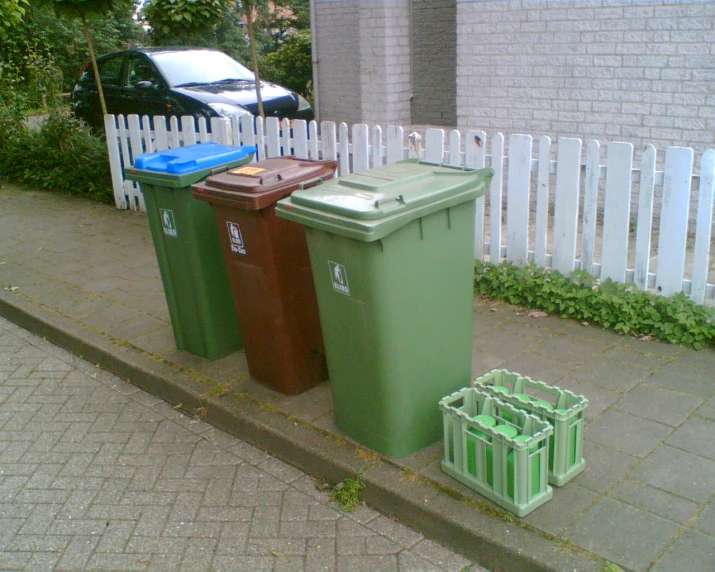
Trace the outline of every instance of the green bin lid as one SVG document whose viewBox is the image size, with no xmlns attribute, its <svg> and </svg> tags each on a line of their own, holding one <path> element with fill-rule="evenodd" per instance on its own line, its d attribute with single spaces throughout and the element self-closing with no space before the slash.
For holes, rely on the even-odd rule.
<svg viewBox="0 0 715 572">
<path fill-rule="evenodd" d="M 411 159 L 379 167 L 326 182 L 309 190 L 295 191 L 290 197 L 277 202 L 276 215 L 301 224 L 368 242 L 379 240 L 415 219 L 475 199 L 484 194 L 493 173 L 493 169 L 475 169 Z"/>
</svg>

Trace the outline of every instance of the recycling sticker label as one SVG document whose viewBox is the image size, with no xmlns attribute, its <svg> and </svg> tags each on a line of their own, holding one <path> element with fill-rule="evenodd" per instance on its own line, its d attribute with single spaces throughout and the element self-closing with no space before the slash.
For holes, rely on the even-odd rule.
<svg viewBox="0 0 715 572">
<path fill-rule="evenodd" d="M 178 237 L 178 233 L 175 221 L 174 214 L 172 210 L 164 209 L 160 209 L 160 215 L 163 231 L 165 235 L 170 236 L 175 238 Z"/>
<path fill-rule="evenodd" d="M 227 225 L 229 233 L 231 248 L 232 252 L 234 252 L 245 255 L 246 253 L 245 245 L 239 224 L 233 222 L 227 221 Z"/>
<path fill-rule="evenodd" d="M 350 296 L 350 288 L 345 267 L 341 264 L 330 261 L 328 262 L 333 289 L 345 295 Z"/>
</svg>

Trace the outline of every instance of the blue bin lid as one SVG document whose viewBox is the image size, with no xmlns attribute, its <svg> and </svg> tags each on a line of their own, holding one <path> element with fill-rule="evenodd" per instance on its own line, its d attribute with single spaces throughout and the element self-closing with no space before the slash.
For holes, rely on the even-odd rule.
<svg viewBox="0 0 715 572">
<path fill-rule="evenodd" d="M 209 168 L 242 159 L 256 152 L 256 146 L 242 146 L 238 147 L 218 144 L 213 142 L 206 142 L 152 153 L 148 153 L 137 156 L 134 163 L 134 168 L 173 174 L 184 174 Z"/>
</svg>

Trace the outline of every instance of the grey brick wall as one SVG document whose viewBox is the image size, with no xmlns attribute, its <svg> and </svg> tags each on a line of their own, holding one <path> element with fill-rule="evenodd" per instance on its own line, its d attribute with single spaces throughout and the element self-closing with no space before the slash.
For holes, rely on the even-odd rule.
<svg viewBox="0 0 715 572">
<path fill-rule="evenodd" d="M 560 136 L 574 136 L 606 142 L 613 140 L 633 142 L 637 149 L 650 142 L 660 149 L 670 145 L 688 146 L 700 151 L 715 146 L 715 1 L 664 0 L 459 0 L 457 18 L 458 45 L 457 70 L 458 128 L 478 128 L 491 132 L 545 134 L 554 140 Z"/>
<path fill-rule="evenodd" d="M 410 111 L 411 75 L 410 71 L 409 0 L 387 0 L 351 1 L 317 0 L 315 4 L 318 59 L 319 63 L 320 114 L 322 120 L 331 120 L 340 122 L 378 124 L 385 126 L 392 124 L 410 124 Z"/>
<path fill-rule="evenodd" d="M 359 8 L 359 2 L 325 2 L 317 1 L 314 6 L 316 13 L 316 27 L 314 31 L 319 63 L 319 91 L 320 119 L 349 123 L 361 123 L 361 98 Z"/>
<path fill-rule="evenodd" d="M 457 49 L 457 28 L 456 24 L 457 4 L 456 0 L 412 0 L 411 26 L 412 32 L 412 57 L 413 93 L 411 104 L 411 123 L 416 124 L 430 124 L 452 127 L 457 125 L 457 91 L 456 87 Z"/>
<path fill-rule="evenodd" d="M 405 0 L 360 1 L 360 15 L 362 100 L 363 122 L 385 125 L 410 123 L 409 96 L 411 92 L 409 25 L 409 2 Z"/>
</svg>

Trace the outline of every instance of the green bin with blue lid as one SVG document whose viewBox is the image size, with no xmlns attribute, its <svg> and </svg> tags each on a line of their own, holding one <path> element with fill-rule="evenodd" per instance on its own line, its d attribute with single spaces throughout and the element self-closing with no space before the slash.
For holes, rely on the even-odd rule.
<svg viewBox="0 0 715 572">
<path fill-rule="evenodd" d="M 168 306 L 177 348 L 208 359 L 218 359 L 242 348 L 242 341 L 211 205 L 193 200 L 190 186 L 213 174 L 238 167 L 251 161 L 255 153 L 255 146 L 236 147 L 209 142 L 136 156 L 133 166 L 124 170 L 125 178 L 140 183 Z"/>
<path fill-rule="evenodd" d="M 435 442 L 443 436 L 442 417 L 437 404 L 443 396 L 461 388 L 471 379 L 475 199 L 484 194 L 492 176 L 492 169 L 476 169 L 412 160 L 407 160 L 328 181 L 308 190 L 299 190 L 277 203 L 276 214 L 303 225 L 306 234 L 323 333 L 337 427 L 357 441 L 387 456 L 404 457 Z"/>
</svg>

